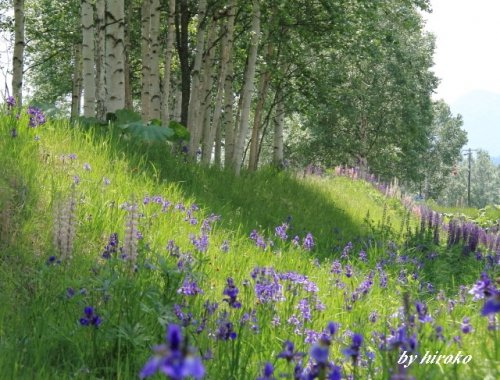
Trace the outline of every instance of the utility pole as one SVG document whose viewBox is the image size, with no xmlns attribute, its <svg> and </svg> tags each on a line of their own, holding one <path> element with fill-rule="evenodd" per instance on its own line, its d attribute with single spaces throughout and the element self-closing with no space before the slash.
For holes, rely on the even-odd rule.
<svg viewBox="0 0 500 380">
<path fill-rule="evenodd" d="M 467 206 L 470 207 L 471 205 L 471 178 L 472 158 L 472 153 L 473 151 L 477 151 L 477 149 L 473 149 L 469 148 L 462 152 L 462 153 L 468 156 L 468 168 L 467 189 Z"/>
<path fill-rule="evenodd" d="M 468 155 L 468 178 L 467 197 L 467 202 L 469 208 L 471 205 L 471 168 L 472 154 L 472 150 L 473 149 L 469 148 L 467 153 Z"/>
</svg>

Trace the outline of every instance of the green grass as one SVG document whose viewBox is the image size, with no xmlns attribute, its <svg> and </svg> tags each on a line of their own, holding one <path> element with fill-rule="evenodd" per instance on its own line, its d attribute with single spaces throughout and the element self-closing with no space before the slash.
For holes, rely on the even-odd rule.
<svg viewBox="0 0 500 380">
<path fill-rule="evenodd" d="M 498 332 L 487 331 L 487 319 L 478 315 L 480 303 L 472 302 L 469 296 L 464 304 L 458 302 L 451 312 L 447 310 L 448 299 L 458 300 L 458 286 L 475 283 L 486 262 L 460 256 L 459 250 L 433 245 L 423 235 L 414 233 L 417 224 L 395 199 L 386 199 L 368 184 L 344 178 L 301 177 L 268 169 L 235 177 L 229 172 L 185 162 L 184 158 L 170 155 L 168 147 L 130 142 L 104 130 L 70 128 L 65 121 L 55 121 L 34 129 L 25 129 L 26 117 L 20 118 L 17 138 L 2 137 L 0 144 L 0 205 L 4 211 L 1 216 L 0 297 L 0 321 L 0 379 L 134 379 L 149 356 L 151 346 L 162 342 L 165 324 L 178 321 L 171 308 L 177 302 L 200 323 L 204 301 L 218 302 L 233 323 L 238 336 L 234 341 L 215 341 L 216 315 L 208 318 L 205 332 L 197 335 L 195 323 L 183 330 L 200 354 L 210 350 L 214 359 L 204 362 L 208 379 L 255 379 L 266 361 L 272 362 L 280 373 L 288 370 L 285 362 L 274 359 L 285 339 L 290 339 L 305 353 L 310 347 L 287 320 L 293 314 L 298 316 L 297 302 L 304 298 L 313 306 L 318 298 L 326 309 L 314 312 L 302 328 L 321 331 L 329 320 L 341 325 L 331 345 L 330 357 L 348 375 L 354 370 L 340 352 L 350 344 L 348 330 L 364 335 L 363 357 L 367 350 L 375 354 L 374 362 L 357 369 L 359 378 L 388 378 L 396 354 L 379 351 L 371 332 L 387 333 L 401 323 L 393 316 L 401 305 L 403 292 L 428 305 L 434 325 L 416 323 L 414 330 L 419 342 L 419 353 L 440 351 L 446 355 L 464 351 L 474 357 L 469 365 L 413 366 L 410 372 L 418 378 L 482 379 L 498 370 Z M 316 296 L 295 285 L 283 290 L 286 300 L 269 304 L 257 302 L 250 273 L 257 266 L 273 267 L 276 272 L 293 271 L 307 276 L 319 289 Z M 142 215 L 137 226 L 143 237 L 139 242 L 138 271 L 131 272 L 128 263 L 118 258 L 105 260 L 100 257 L 110 233 L 117 232 L 122 243 L 127 213 L 119 207 L 125 202 L 137 202 Z M 71 260 L 47 266 L 48 257 L 57 253 L 52 243 L 55 206 L 72 193 L 77 201 L 74 245 Z M 208 251 L 196 252 L 188 235 L 199 236 L 201 221 L 213 212 L 221 218 L 210 226 Z M 354 268 L 352 278 L 330 273 L 331 260 L 338 259 L 349 240 L 355 245 L 346 261 Z M 230 309 L 222 296 L 227 277 L 232 277 L 239 288 L 240 309 Z M 183 254 L 188 252 L 192 260 L 187 271 L 178 271 L 176 259 L 164 247 L 172 239 Z M 78 322 L 86 305 L 92 305 L 103 321 L 98 329 L 80 326 Z M 373 284 L 369 292 L 348 306 L 343 292 L 352 293 L 373 270 Z M 194 279 L 204 293 L 189 297 L 176 293 L 186 275 Z M 293 247 L 290 240 L 295 234 L 302 238 L 310 231 L 316 244 L 311 251 Z M 291 217 L 288 242 L 282 242 L 274 236 L 274 227 Z M 262 251 L 248 237 L 253 229 L 275 245 Z M 143 197 L 159 195 L 173 204 L 166 213 L 156 203 L 143 204 Z M 174 209 L 175 204 L 200 207 L 191 213 L 198 224 L 190 224 L 185 212 Z M 0 116 L 1 136 L 7 136 L 14 122 L 9 116 Z M 374 266 L 382 260 L 388 283 L 386 288 L 379 287 L 380 273 Z M 475 332 L 462 335 L 459 322 L 468 316 Z M 240 325 L 240 318 L 254 309 L 256 321 Z M 433 339 L 435 325 L 442 325 L 445 342 Z M 367 322 L 372 310 L 379 314 L 376 323 Z M 359 260 L 358 253 L 362 248 L 367 254 L 366 262 Z M 445 301 L 435 299 L 438 289 L 443 289 Z M 225 254 L 219 247 L 228 240 L 230 250 Z M 66 296 L 68 287 L 76 291 L 73 297 Z M 279 318 L 280 324 L 272 327 L 271 318 Z M 453 343 L 453 336 L 460 336 L 460 343 Z M 425 259 L 433 251 L 438 258 Z M 436 290 L 427 291 L 428 281 Z M 84 170 L 84 163 L 88 163 L 92 170 Z M 72 187 L 76 175 L 80 183 Z M 68 159 L 70 153 L 76 154 L 76 159 Z"/>
</svg>

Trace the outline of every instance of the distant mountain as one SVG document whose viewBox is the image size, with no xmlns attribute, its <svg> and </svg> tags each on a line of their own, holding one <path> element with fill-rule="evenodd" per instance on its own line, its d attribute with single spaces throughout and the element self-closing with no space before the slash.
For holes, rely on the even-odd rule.
<svg viewBox="0 0 500 380">
<path fill-rule="evenodd" d="M 463 128 L 468 132 L 468 137 L 469 141 L 467 146 L 476 149 L 482 149 L 488 151 L 491 156 L 500 159 L 500 93 L 478 90 L 467 93 L 450 105 L 451 110 L 455 114 L 460 114 L 463 116 L 464 124 Z"/>
</svg>

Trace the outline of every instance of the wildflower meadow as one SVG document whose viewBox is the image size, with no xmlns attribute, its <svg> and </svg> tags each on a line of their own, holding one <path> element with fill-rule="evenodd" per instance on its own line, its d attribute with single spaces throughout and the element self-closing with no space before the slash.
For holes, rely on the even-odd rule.
<svg viewBox="0 0 500 380">
<path fill-rule="evenodd" d="M 215 380 L 274 379 L 495 379 L 500 370 L 499 287 L 500 234 L 494 223 L 487 227 L 438 212 L 389 190 L 390 186 L 345 170 L 297 172 L 267 168 L 237 176 L 226 170 L 195 164 L 182 153 L 173 154 L 171 145 L 132 140 L 111 125 L 92 126 L 46 117 L 38 107 L 19 108 L 11 98 L 0 109 L 0 379 L 211 379 Z"/>
</svg>

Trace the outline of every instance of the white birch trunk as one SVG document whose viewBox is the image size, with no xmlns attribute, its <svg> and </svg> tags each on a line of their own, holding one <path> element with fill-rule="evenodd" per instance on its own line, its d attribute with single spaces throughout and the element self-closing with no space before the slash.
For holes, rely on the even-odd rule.
<svg viewBox="0 0 500 380">
<path fill-rule="evenodd" d="M 198 148 L 198 142 L 201 126 L 196 122 L 199 120 L 200 102 L 200 91 L 201 71 L 205 37 L 205 29 L 206 25 L 205 18 L 207 4 L 206 0 L 199 0 L 198 18 L 198 22 L 196 52 L 192 73 L 191 90 L 188 113 L 187 127 L 190 133 L 190 138 L 188 152 L 192 157 L 196 157 L 196 153 Z"/>
<path fill-rule="evenodd" d="M 214 69 L 216 65 L 214 58 L 214 50 L 213 46 L 216 34 L 216 25 L 212 25 L 208 27 L 207 42 L 207 49 L 209 49 L 206 53 L 203 60 L 203 78 L 201 90 L 202 97 L 200 105 L 199 120 L 196 122 L 201 124 L 201 129 L 198 131 L 199 135 L 197 136 L 198 146 L 202 139 L 205 141 L 210 138 L 211 121 L 211 108 L 209 105 L 212 97 L 211 92 L 214 80 Z M 202 153 L 202 161 L 208 164 L 210 162 L 212 154 L 212 146 L 208 147 L 203 146 Z"/>
<path fill-rule="evenodd" d="M 285 111 L 284 106 L 284 99 L 282 91 L 278 90 L 277 98 L 276 113 L 274 119 L 274 127 L 273 150 L 273 166 L 280 168 L 283 164 L 283 157 L 284 159 L 283 150 L 283 141 L 284 119 L 284 115 Z"/>
<path fill-rule="evenodd" d="M 146 121 L 150 119 L 150 103 L 151 99 L 150 94 L 150 72 L 151 66 L 150 43 L 151 15 L 150 6 L 152 1 L 148 0 L 143 0 L 141 10 L 141 88 L 141 112 L 142 120 Z"/>
<path fill-rule="evenodd" d="M 73 53 L 74 63 L 72 79 L 72 91 L 71 114 L 71 119 L 76 119 L 80 114 L 81 103 L 82 83 L 82 44 L 79 43 L 74 46 Z"/>
<path fill-rule="evenodd" d="M 106 112 L 113 113 L 120 109 L 125 109 L 125 80 L 124 76 L 125 70 L 124 66 L 125 62 L 124 45 L 125 30 L 124 9 L 124 0 L 108 0 L 105 14 L 106 22 L 106 62 L 105 66 L 106 70 L 106 87 L 107 91 L 106 104 Z"/>
<path fill-rule="evenodd" d="M 235 125 L 233 121 L 233 104 L 234 100 L 233 85 L 233 77 L 234 69 L 232 61 L 231 59 L 228 63 L 224 86 L 224 111 L 222 128 L 224 132 L 224 166 L 231 166 L 233 161 L 235 132 Z"/>
<path fill-rule="evenodd" d="M 182 90 L 179 88 L 177 88 L 175 94 L 175 102 L 173 102 L 173 107 L 172 120 L 179 122 L 181 121 L 182 103 Z"/>
<path fill-rule="evenodd" d="M 106 94 L 105 61 L 105 9 L 106 7 L 105 0 L 96 0 L 95 25 L 96 40 L 95 45 L 95 63 L 96 73 L 95 77 L 96 83 L 95 87 L 96 89 L 96 116 L 98 120 L 103 121 L 106 119 Z"/>
<path fill-rule="evenodd" d="M 171 63 L 174 51 L 174 42 L 175 24 L 174 20 L 176 3 L 175 0 L 169 0 L 168 5 L 167 32 L 166 48 L 165 52 L 164 63 L 163 91 L 162 96 L 162 112 L 161 119 L 164 124 L 167 124 L 169 120 L 169 114 L 168 114 L 170 98 L 171 74 Z"/>
<path fill-rule="evenodd" d="M 236 139 L 233 159 L 235 174 L 239 175 L 241 168 L 243 157 L 243 152 L 246 138 L 248 133 L 249 123 L 250 108 L 252 97 L 252 92 L 254 85 L 253 81 L 254 81 L 260 32 L 260 0 L 253 0 L 252 7 L 253 11 L 250 46 L 248 54 L 248 64 L 245 72 L 244 87 L 242 93 L 242 106 L 241 110 L 239 131 Z"/>
<path fill-rule="evenodd" d="M 265 103 L 270 75 L 270 71 L 269 67 L 263 67 L 264 72 L 261 73 L 259 80 L 257 96 L 257 103 L 255 109 L 250 149 L 249 164 L 248 168 L 252 171 L 256 171 L 258 164 L 258 157 L 260 150 L 259 146 L 260 144 L 260 133 L 262 121 L 262 114 Z M 269 62 L 272 55 L 272 46 L 270 42 L 268 43 L 266 55 L 264 62 Z"/>
<path fill-rule="evenodd" d="M 13 59 L 12 91 L 12 95 L 16 101 L 17 105 L 21 106 L 23 101 L 22 92 L 23 79 L 24 61 L 24 50 L 25 46 L 24 29 L 25 18 L 24 11 L 24 0 L 14 0 L 15 37 L 15 41 Z"/>
<path fill-rule="evenodd" d="M 124 67 L 125 89 L 125 108 L 131 110 L 133 109 L 133 103 L 131 83 L 130 52 L 131 46 L 129 27 L 132 23 L 133 17 L 135 16 L 133 12 L 129 11 L 126 15 L 125 32 L 125 62 Z M 130 1 L 129 3 L 125 6 L 131 6 Z"/>
<path fill-rule="evenodd" d="M 216 149 L 216 164 L 220 166 L 221 136 L 221 119 L 223 104 L 225 84 L 229 61 L 232 57 L 234 28 L 235 10 L 235 1 L 231 0 L 228 6 L 228 18 L 225 27 L 224 34 L 221 45 L 220 68 L 218 80 L 212 125 L 204 136 L 203 146 L 204 148 L 204 154 L 202 157 L 203 162 L 209 163 L 211 157 L 212 147 L 217 136 Z M 211 155 L 207 155 L 209 151 Z"/>
<path fill-rule="evenodd" d="M 161 119 L 161 102 L 160 83 L 159 62 L 160 54 L 159 56 L 160 48 L 159 38 L 160 26 L 160 15 L 161 9 L 160 4 L 160 0 L 150 0 L 150 69 L 149 73 L 150 75 L 149 82 L 150 90 L 149 88 L 150 102 L 150 119 Z"/>
<path fill-rule="evenodd" d="M 93 12 L 93 7 L 89 0 L 82 0 L 81 6 L 82 28 L 82 70 L 83 82 L 82 84 L 84 97 L 83 108 L 83 116 L 88 117 L 96 117 L 96 74 L 94 69 L 95 59 L 94 17 Z"/>
</svg>

